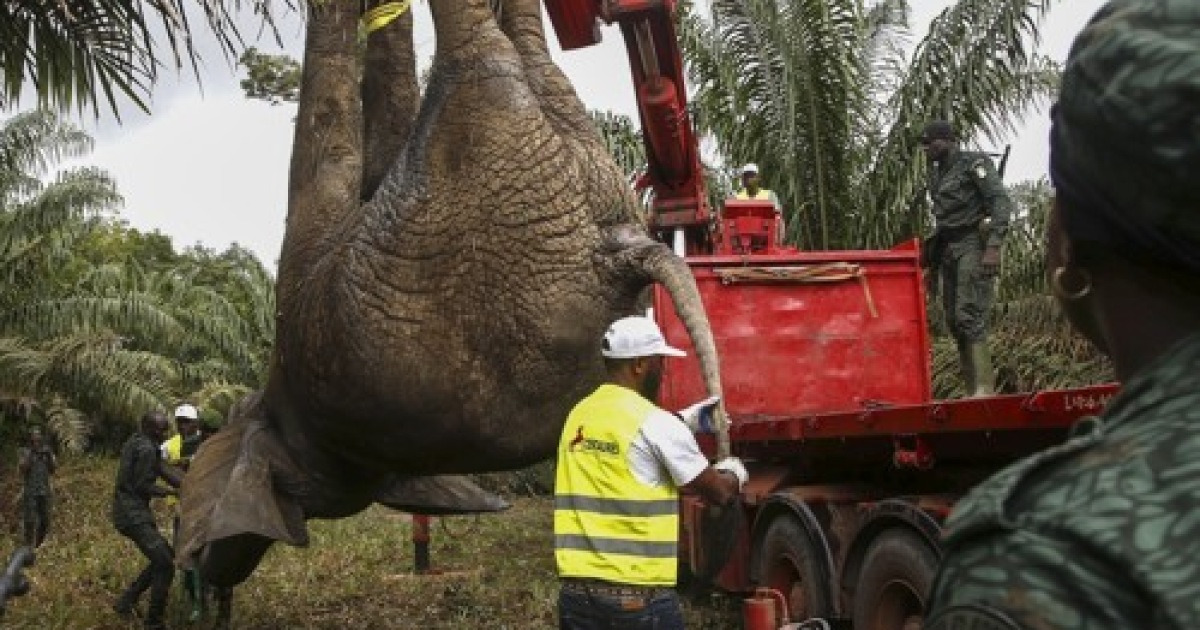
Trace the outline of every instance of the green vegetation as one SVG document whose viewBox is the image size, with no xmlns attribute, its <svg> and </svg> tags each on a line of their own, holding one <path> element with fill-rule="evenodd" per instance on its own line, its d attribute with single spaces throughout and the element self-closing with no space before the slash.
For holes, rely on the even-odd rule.
<svg viewBox="0 0 1200 630">
<path fill-rule="evenodd" d="M 553 560 L 551 498 L 516 498 L 514 508 L 499 515 L 434 519 L 431 552 L 434 567 L 445 575 L 413 576 L 410 517 L 376 506 L 350 519 L 310 522 L 311 548 L 275 547 L 252 578 L 234 592 L 234 626 L 240 630 L 313 629 L 434 629 L 489 628 L 516 630 L 554 628 L 557 588 Z M 111 603 L 142 566 L 139 554 L 110 525 L 108 511 L 116 462 L 97 458 L 69 458 L 56 478 L 55 525 L 31 572 L 33 592 L 11 602 L 2 627 L 13 630 L 127 630 L 138 626 L 123 622 L 110 611 Z M 735 627 L 737 600 L 722 598 L 701 605 L 687 603 L 688 627 L 699 630 Z M 0 550 L 9 553 L 18 544 L 18 528 L 5 511 L 0 540 Z M 167 619 L 181 629 L 188 610 L 177 582 Z M 0 505 L 14 505 L 14 489 L 0 484 Z"/>
<path fill-rule="evenodd" d="M 227 56 L 244 45 L 235 16 L 244 11 L 253 13 L 273 31 L 276 4 L 263 0 L 202 0 L 193 3 L 182 0 L 82 0 L 48 3 L 37 0 L 17 0 L 0 4 L 0 110 L 11 108 L 26 90 L 35 90 L 38 106 L 59 110 L 90 107 L 98 114 L 102 102 L 118 114 L 120 96 L 128 99 L 144 110 L 148 110 L 146 100 L 163 67 L 180 68 L 188 64 L 198 78 L 200 57 L 195 37 L 209 34 Z"/>
<path fill-rule="evenodd" d="M 58 442 L 75 451 L 84 448 L 90 438 L 112 442 L 147 409 L 165 409 L 184 399 L 197 404 L 216 420 L 231 404 L 263 381 L 273 336 L 273 278 L 249 251 L 236 246 L 219 253 L 197 247 L 176 254 L 168 237 L 158 233 L 143 234 L 123 223 L 115 213 L 121 199 L 111 178 L 98 169 L 83 167 L 65 170 L 46 181 L 62 159 L 85 155 L 91 139 L 46 110 L 14 116 L 0 123 L 0 303 L 0 435 L 13 436 L 27 425 L 46 425 Z"/>
<path fill-rule="evenodd" d="M 991 142 L 1014 129 L 1032 107 L 1044 103 L 1057 83 L 1057 64 L 1035 52 L 1039 26 L 1052 0 L 959 0 L 934 19 L 923 39 L 908 53 L 910 3 L 906 0 L 711 0 L 707 19 L 686 5 L 681 18 L 681 41 L 695 95 L 696 118 L 701 131 L 712 135 L 729 163 L 757 162 L 762 168 L 766 186 L 777 192 L 788 215 L 789 240 L 808 250 L 887 247 L 920 233 L 922 213 L 918 213 L 926 168 L 916 140 L 924 123 L 936 117 L 953 120 L 967 139 L 980 134 Z"/>
<path fill-rule="evenodd" d="M 963 137 L 995 142 L 1051 96 L 1058 82 L 1058 65 L 1036 52 L 1040 23 L 1053 0 L 957 0 L 934 19 L 924 37 L 911 48 L 908 0 L 712 0 L 706 17 L 687 4 L 681 13 L 681 39 L 694 93 L 698 129 L 712 136 L 728 163 L 756 162 L 762 167 L 767 187 L 777 192 L 788 215 L 788 240 L 807 250 L 887 248 L 927 231 L 926 161 L 916 141 L 924 123 L 936 117 L 955 121 Z M 1051 197 L 1047 182 L 1020 182 L 1011 189 L 1019 211 L 1005 249 L 991 341 L 1000 390 L 1010 392 L 1095 383 L 1113 378 L 1106 362 L 1070 330 L 1051 299 L 1044 276 L 1044 228 Z M 940 304 L 930 301 L 929 316 L 934 325 L 934 392 L 937 397 L 962 396 L 957 355 L 952 340 L 945 336 Z"/>
</svg>

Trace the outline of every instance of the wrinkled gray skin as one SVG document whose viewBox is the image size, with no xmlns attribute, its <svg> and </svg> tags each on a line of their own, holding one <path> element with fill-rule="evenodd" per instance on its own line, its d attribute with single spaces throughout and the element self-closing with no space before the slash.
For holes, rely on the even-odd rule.
<svg viewBox="0 0 1200 630">
<path fill-rule="evenodd" d="M 277 290 L 277 339 L 272 369 L 264 393 L 246 400 L 195 457 L 183 488 L 181 561 L 197 562 L 210 583 L 230 586 L 247 578 L 273 541 L 307 544 L 305 519 L 345 517 L 377 502 L 416 513 L 488 512 L 505 506 L 454 474 L 518 468 L 551 456 L 570 408 L 604 379 L 599 340 L 610 321 L 637 311 L 648 286 L 657 280 L 668 288 L 697 348 L 711 393 L 719 393 L 715 348 L 693 279 L 682 261 L 648 237 L 625 178 L 604 150 L 570 84 L 548 57 L 537 0 L 505 0 L 498 19 L 483 0 L 440 0 L 431 3 L 438 45 L 429 84 L 417 114 L 410 15 L 370 37 L 361 87 L 355 38 L 358 3 L 326 3 L 310 10 L 303 83 L 293 158 L 288 222 Z"/>
</svg>

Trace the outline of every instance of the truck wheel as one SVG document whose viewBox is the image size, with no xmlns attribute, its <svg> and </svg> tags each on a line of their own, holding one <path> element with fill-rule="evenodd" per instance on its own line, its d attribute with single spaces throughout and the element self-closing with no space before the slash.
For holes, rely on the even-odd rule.
<svg viewBox="0 0 1200 630">
<path fill-rule="evenodd" d="M 938 560 L 936 553 L 927 542 L 914 532 L 901 529 L 895 529 L 884 532 L 872 542 L 865 556 L 854 595 L 853 626 L 855 630 L 921 630 L 928 594 L 937 570 Z"/>
<path fill-rule="evenodd" d="M 827 581 L 821 568 L 818 554 L 807 532 L 793 517 L 777 517 L 769 524 L 762 539 L 756 561 L 755 575 L 759 576 L 761 585 L 780 591 L 788 601 L 788 612 L 792 621 L 800 621 L 815 617 L 829 617 L 832 612 Z"/>
</svg>

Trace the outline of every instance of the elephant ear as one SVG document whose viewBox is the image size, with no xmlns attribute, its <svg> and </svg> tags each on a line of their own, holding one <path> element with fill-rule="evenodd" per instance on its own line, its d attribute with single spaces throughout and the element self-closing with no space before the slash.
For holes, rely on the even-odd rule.
<svg viewBox="0 0 1200 630">
<path fill-rule="evenodd" d="M 255 393 L 230 413 L 230 422 L 201 445 L 194 458 L 181 488 L 180 518 L 181 528 L 176 560 L 187 565 L 196 554 L 218 543 L 233 541 L 253 541 L 252 547 L 265 549 L 274 540 L 297 546 L 307 546 L 308 536 L 302 508 L 295 500 L 278 491 L 273 482 L 273 473 L 288 461 L 275 433 L 261 420 L 262 406 L 259 396 Z"/>
<path fill-rule="evenodd" d="M 376 498 L 377 502 L 388 507 L 408 513 L 435 516 L 470 514 L 503 511 L 511 505 L 499 497 L 483 490 L 467 477 L 459 475 L 415 476 L 396 476 Z"/>
</svg>

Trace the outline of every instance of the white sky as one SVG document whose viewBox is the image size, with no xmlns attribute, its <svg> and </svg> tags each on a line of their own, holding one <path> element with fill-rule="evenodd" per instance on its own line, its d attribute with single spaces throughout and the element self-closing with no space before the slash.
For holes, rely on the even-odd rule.
<svg viewBox="0 0 1200 630">
<path fill-rule="evenodd" d="M 124 122 L 84 120 L 82 124 L 96 138 L 96 150 L 81 162 L 103 168 L 114 176 L 126 201 L 122 216 L 140 230 L 156 229 L 170 235 L 179 249 L 198 242 L 221 251 L 234 241 L 253 251 L 273 269 L 283 237 L 294 105 L 273 106 L 244 98 L 234 69 L 218 55 L 211 55 L 203 79 L 203 94 L 190 74 L 162 81 L 155 93 L 150 117 L 124 108 Z M 601 45 L 555 56 L 588 107 L 634 115 L 634 101 L 624 49 L 617 27 L 606 27 Z M 1032 112 L 1015 139 L 1006 178 L 1010 183 L 1046 175 L 1048 122 L 1045 112 Z M 1103 0 L 1061 0 L 1052 10 L 1043 31 L 1042 52 L 1062 61 L 1076 32 L 1101 5 Z M 419 56 L 432 54 L 433 38 L 426 2 L 415 3 L 417 23 L 416 43 Z M 930 19 L 951 3 L 947 0 L 914 0 L 914 32 L 922 32 Z M 303 37 L 301 26 L 294 22 L 284 27 L 285 51 L 299 59 Z M 281 52 L 272 40 L 256 44 L 263 52 Z"/>
</svg>

